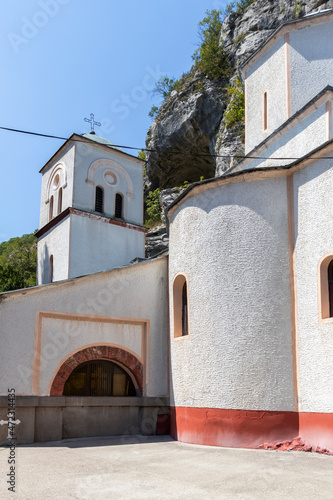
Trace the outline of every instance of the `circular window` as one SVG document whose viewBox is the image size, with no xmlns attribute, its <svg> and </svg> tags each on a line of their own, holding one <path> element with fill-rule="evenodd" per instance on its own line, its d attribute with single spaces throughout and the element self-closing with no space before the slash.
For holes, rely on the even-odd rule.
<svg viewBox="0 0 333 500">
<path fill-rule="evenodd" d="M 111 186 L 115 186 L 117 183 L 117 178 L 114 172 L 108 170 L 104 172 L 104 179 L 107 184 Z"/>
<path fill-rule="evenodd" d="M 58 188 L 60 180 L 60 175 L 58 174 L 57 173 L 53 181 L 53 189 L 56 190 Z"/>
</svg>

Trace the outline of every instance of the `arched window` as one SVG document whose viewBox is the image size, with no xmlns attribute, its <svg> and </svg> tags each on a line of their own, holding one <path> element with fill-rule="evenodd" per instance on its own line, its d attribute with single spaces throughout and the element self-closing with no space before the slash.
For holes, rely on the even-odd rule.
<svg viewBox="0 0 333 500">
<path fill-rule="evenodd" d="M 123 217 L 123 197 L 120 193 L 116 193 L 115 198 L 115 218 L 119 218 L 122 219 Z"/>
<path fill-rule="evenodd" d="M 52 283 L 53 281 L 53 255 L 51 255 L 49 259 L 49 282 Z"/>
<path fill-rule="evenodd" d="M 319 275 L 318 279 L 319 287 L 318 293 L 319 295 L 319 318 L 320 320 L 329 318 L 333 318 L 333 254 L 331 253 L 323 257 L 319 263 Z"/>
<path fill-rule="evenodd" d="M 182 335 L 187 335 L 188 333 L 188 314 L 187 295 L 187 286 L 186 281 L 185 281 L 182 288 Z"/>
<path fill-rule="evenodd" d="M 53 217 L 54 198 L 53 195 L 50 197 L 49 208 L 49 221 L 51 221 Z"/>
<path fill-rule="evenodd" d="M 96 187 L 95 200 L 95 211 L 99 212 L 100 213 L 104 213 L 104 192 L 102 187 L 98 186 Z"/>
<path fill-rule="evenodd" d="M 188 287 L 186 277 L 182 274 L 178 274 L 174 280 L 173 287 L 173 307 L 174 329 L 174 337 L 181 337 L 189 335 L 189 322 L 188 291 Z"/>
<path fill-rule="evenodd" d="M 333 317 L 333 260 L 331 260 L 328 266 L 328 293 L 329 311 L 329 317 Z"/>
<path fill-rule="evenodd" d="M 136 396 L 136 391 L 133 382 L 127 372 L 117 364 L 110 361 L 102 360 L 89 361 L 80 365 L 71 373 L 64 386 L 63 395 L 68 396 Z"/>
<path fill-rule="evenodd" d="M 59 188 L 58 197 L 58 214 L 60 214 L 62 210 L 62 188 Z"/>
</svg>

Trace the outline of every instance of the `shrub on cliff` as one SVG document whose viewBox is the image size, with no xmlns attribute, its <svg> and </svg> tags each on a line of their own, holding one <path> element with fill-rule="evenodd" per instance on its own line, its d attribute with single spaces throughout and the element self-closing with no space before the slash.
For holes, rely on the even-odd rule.
<svg viewBox="0 0 333 500">
<path fill-rule="evenodd" d="M 230 67 L 226 53 L 223 47 L 219 44 L 220 32 L 222 27 L 223 17 L 222 10 L 215 10 L 210 11 L 206 11 L 206 16 L 203 20 L 199 22 L 199 36 L 201 40 L 201 44 L 192 56 L 196 68 L 200 70 L 203 74 L 213 80 L 218 80 L 222 78 L 230 76 Z"/>
</svg>

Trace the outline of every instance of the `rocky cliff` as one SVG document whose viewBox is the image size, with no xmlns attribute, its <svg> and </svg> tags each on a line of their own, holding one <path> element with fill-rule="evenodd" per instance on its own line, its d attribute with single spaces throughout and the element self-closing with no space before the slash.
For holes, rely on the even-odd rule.
<svg viewBox="0 0 333 500">
<path fill-rule="evenodd" d="M 146 171 L 152 188 L 160 187 L 163 189 L 181 185 L 185 180 L 191 182 L 198 181 L 202 175 L 206 178 L 220 175 L 236 161 L 235 156 L 244 154 L 243 144 L 244 136 L 242 120 L 237 120 L 230 124 L 226 119 L 231 108 L 233 99 L 228 92 L 228 85 L 235 86 L 237 80 L 239 67 L 273 32 L 282 22 L 301 17 L 315 11 L 333 7 L 333 1 L 311 0 L 306 1 L 294 0 L 256 0 L 252 2 L 237 2 L 243 6 L 249 4 L 246 8 L 231 12 L 225 17 L 220 34 L 220 43 L 227 54 L 230 70 L 229 79 L 212 80 L 198 71 L 194 71 L 190 78 L 186 78 L 181 89 L 173 91 L 162 104 L 157 117 L 147 135 L 147 148 L 154 150 L 148 154 Z"/>
</svg>

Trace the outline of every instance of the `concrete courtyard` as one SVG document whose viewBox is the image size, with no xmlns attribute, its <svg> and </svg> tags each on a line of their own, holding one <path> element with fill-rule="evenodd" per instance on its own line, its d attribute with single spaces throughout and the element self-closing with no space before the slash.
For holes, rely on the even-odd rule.
<svg viewBox="0 0 333 500">
<path fill-rule="evenodd" d="M 125 436 L 121 437 L 87 438 L 20 446 L 16 448 L 16 493 L 7 491 L 8 457 L 8 448 L 0 448 L 0 497 L 24 500 L 73 499 L 124 499 L 128 500 L 149 499 L 287 499 L 333 499 L 333 457 L 306 452 L 286 452 L 208 447 L 179 443 L 168 437 Z"/>
</svg>

